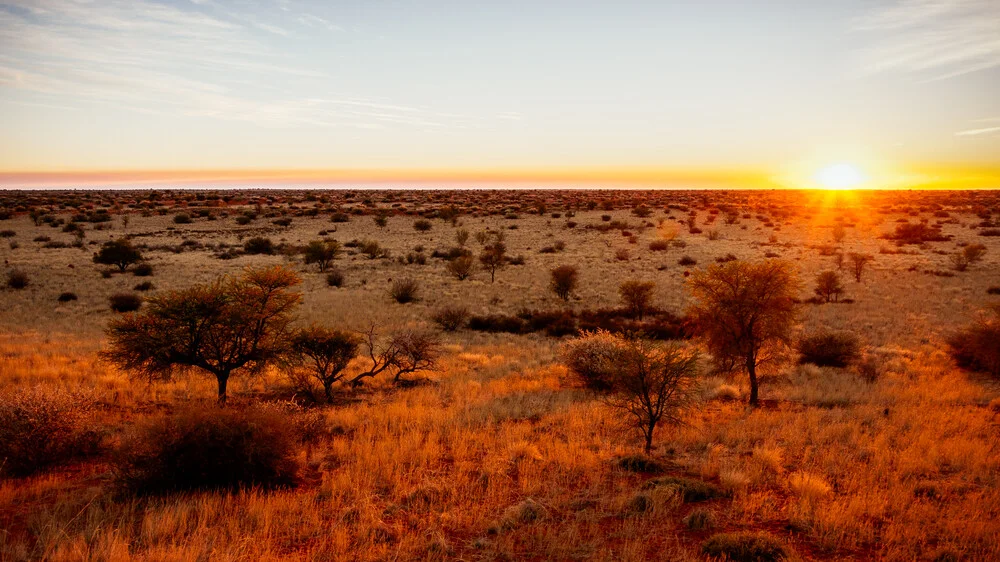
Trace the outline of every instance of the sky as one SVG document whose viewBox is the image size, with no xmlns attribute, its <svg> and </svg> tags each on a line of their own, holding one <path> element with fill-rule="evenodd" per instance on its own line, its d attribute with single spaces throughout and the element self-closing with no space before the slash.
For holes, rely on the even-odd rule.
<svg viewBox="0 0 1000 562">
<path fill-rule="evenodd" d="M 845 164 L 861 171 L 867 187 L 1000 187 L 1000 0 L 525 1 L 97 0 L 0 0 L 0 187 L 359 182 L 453 184 L 480 182 L 747 187 L 809 187 L 820 169 Z"/>
</svg>

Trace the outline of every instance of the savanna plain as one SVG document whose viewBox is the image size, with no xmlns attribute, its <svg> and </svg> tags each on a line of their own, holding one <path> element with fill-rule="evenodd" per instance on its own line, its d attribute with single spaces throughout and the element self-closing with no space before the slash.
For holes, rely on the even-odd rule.
<svg viewBox="0 0 1000 562">
<path fill-rule="evenodd" d="M 0 560 L 996 560 L 1000 549 L 1000 192 L 471 190 L 465 191 L 159 190 L 155 191 L 2 191 L 0 204 Z"/>
</svg>

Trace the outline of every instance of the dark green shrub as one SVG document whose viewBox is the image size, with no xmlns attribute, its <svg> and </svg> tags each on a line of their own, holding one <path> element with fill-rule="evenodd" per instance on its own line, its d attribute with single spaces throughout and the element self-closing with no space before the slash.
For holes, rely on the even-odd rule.
<svg viewBox="0 0 1000 562">
<path fill-rule="evenodd" d="M 141 425 L 125 441 L 115 456 L 114 469 L 118 482 L 128 491 L 140 494 L 154 494 L 175 491 L 227 489 L 231 490 L 254 486 L 273 488 L 294 484 L 297 472 L 294 419 L 275 408 L 252 407 L 192 408 L 151 420 Z"/>
<path fill-rule="evenodd" d="M 93 262 L 97 264 L 115 266 L 123 272 L 131 265 L 138 263 L 143 259 L 141 252 L 131 244 L 127 238 L 116 239 L 104 243 L 101 248 L 93 257 Z"/>
<path fill-rule="evenodd" d="M 254 237 L 247 240 L 244 244 L 244 251 L 246 254 L 257 255 L 261 254 L 268 255 L 274 254 L 275 250 L 274 244 L 269 238 L 263 237 Z"/>
</svg>

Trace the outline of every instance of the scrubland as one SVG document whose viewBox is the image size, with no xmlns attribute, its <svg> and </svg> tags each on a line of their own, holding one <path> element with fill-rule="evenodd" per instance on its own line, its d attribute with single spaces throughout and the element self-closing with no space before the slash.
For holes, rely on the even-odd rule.
<svg viewBox="0 0 1000 562">
<path fill-rule="evenodd" d="M 947 338 L 1000 298 L 988 290 L 1000 284 L 1000 237 L 984 235 L 1000 217 L 1000 198 L 987 193 L 551 192 L 360 192 L 162 193 L 152 202 L 146 193 L 2 193 L 0 229 L 16 233 L 0 242 L 6 270 L 26 273 L 27 286 L 0 290 L 0 410 L 28 394 L 51 397 L 54 410 L 84 434 L 75 451 L 26 475 L 5 473 L 0 481 L 0 560 L 93 560 L 704 560 L 733 532 L 766 537 L 790 559 L 897 560 L 986 560 L 1000 557 L 1000 385 L 994 376 L 959 369 L 948 352 Z M 618 285 L 626 280 L 655 281 L 654 306 L 682 318 L 690 302 L 688 275 L 731 255 L 742 262 L 779 258 L 792 264 L 800 281 L 795 337 L 832 329 L 858 335 L 862 357 L 841 368 L 796 363 L 796 353 L 761 369 L 761 406 L 748 407 L 746 375 L 720 372 L 703 356 L 696 399 L 680 425 L 659 428 L 651 455 L 643 456 L 640 436 L 608 402 L 576 383 L 560 352 L 569 335 L 490 333 L 465 328 L 441 333 L 438 365 L 403 386 L 378 376 L 357 387 L 338 384 L 334 401 L 310 400 L 291 387 L 280 364 L 253 376 L 233 377 L 227 409 L 278 408 L 293 425 L 296 474 L 291 485 L 148 494 L 122 486 L 120 457 L 149 422 L 216 409 L 214 381 L 194 370 L 162 383 L 136 379 L 97 354 L 108 347 L 109 297 L 149 280 L 148 296 L 238 273 L 247 266 L 286 265 L 303 278 L 297 322 L 353 330 L 437 329 L 430 316 L 445 306 L 463 306 L 473 315 L 515 314 L 520 310 L 610 310 L 619 306 Z M 523 264 L 506 263 L 493 283 L 481 267 L 459 281 L 432 252 L 455 247 L 460 231 L 504 231 L 508 258 L 524 257 Z M 153 275 L 107 274 L 91 258 L 103 242 L 127 236 L 140 248 Z M 294 249 L 324 237 L 348 246 L 333 264 L 345 281 L 335 288 Z M 46 214 L 63 219 L 107 207 L 111 221 L 83 224 L 82 247 L 72 247 L 76 236 L 35 217 Z M 902 220 L 933 225 L 941 239 L 906 245 L 887 238 Z M 839 302 L 811 302 L 816 275 L 837 270 L 844 290 Z M 561 264 L 578 267 L 578 284 L 566 303 L 550 290 L 550 271 Z M 277 248 L 275 255 L 221 255 L 255 236 L 269 237 Z M 393 280 L 415 279 L 418 301 L 399 305 L 388 296 Z M 973 243 L 987 247 L 983 259 L 958 272 L 950 257 Z M 837 254 L 872 255 L 859 283 Z M 391 255 L 370 259 L 350 240 L 377 240 Z M 366 368 L 363 353 L 347 369 L 354 374 Z M 258 215 L 246 225 L 235 221 L 246 210 Z M 472 236 L 464 245 L 477 255 L 481 246 Z M 426 232 L 413 227 L 422 216 L 432 224 Z M 68 245 L 46 249 L 42 237 Z M 174 221 L 181 212 L 196 218 L 190 223 Z M 697 337 L 681 343 L 699 349 Z M 57 301 L 67 291 L 78 299 Z"/>
</svg>

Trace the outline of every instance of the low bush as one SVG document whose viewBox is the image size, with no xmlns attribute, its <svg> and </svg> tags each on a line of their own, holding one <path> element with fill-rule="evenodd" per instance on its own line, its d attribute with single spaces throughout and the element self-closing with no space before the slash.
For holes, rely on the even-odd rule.
<svg viewBox="0 0 1000 562">
<path fill-rule="evenodd" d="M 821 332 L 803 337 L 799 342 L 798 349 L 800 354 L 799 363 L 843 368 L 856 361 L 859 356 L 860 346 L 858 337 L 850 333 Z"/>
<path fill-rule="evenodd" d="M 995 305 L 990 313 L 985 314 L 975 322 L 950 336 L 947 341 L 952 356 L 960 367 L 970 370 L 984 372 L 1000 378 L 1000 305 Z"/>
<path fill-rule="evenodd" d="M 435 312 L 432 316 L 432 320 L 445 331 L 455 331 L 463 327 L 468 319 L 469 315 L 468 309 L 461 307 L 446 307 Z"/>
<path fill-rule="evenodd" d="M 133 287 L 133 290 L 143 292 L 148 291 L 154 288 L 154 284 L 148 281 L 143 281 L 145 282 L 140 283 Z"/>
<path fill-rule="evenodd" d="M 395 281 L 391 284 L 389 293 L 393 300 L 400 304 L 404 304 L 417 301 L 419 293 L 419 284 L 414 279 L 400 279 Z"/>
<path fill-rule="evenodd" d="M 88 396 L 53 388 L 34 387 L 27 389 L 19 389 L 0 393 L 0 476 L 26 476 L 53 465 L 60 464 L 81 456 L 97 452 L 100 441 L 99 433 L 89 429 L 94 403 Z"/>
<path fill-rule="evenodd" d="M 143 300 L 141 296 L 133 293 L 118 293 L 109 297 L 109 305 L 112 310 L 119 313 L 136 311 L 141 307 Z"/>
<path fill-rule="evenodd" d="M 328 286 L 335 287 L 339 288 L 339 287 L 343 286 L 344 280 L 344 274 L 338 269 L 334 268 L 329 271 L 326 276 L 326 281 Z"/>
<path fill-rule="evenodd" d="M 68 302 L 78 300 L 78 298 L 76 294 L 72 292 L 63 292 L 57 298 L 58 302 Z"/>
<path fill-rule="evenodd" d="M 26 288 L 29 284 L 29 278 L 26 272 L 16 269 L 9 272 L 7 276 L 6 285 L 9 289 L 20 290 Z"/>
<path fill-rule="evenodd" d="M 643 487 L 647 489 L 667 487 L 675 488 L 685 503 L 695 503 L 707 501 L 727 496 L 727 492 L 715 484 L 691 478 L 672 476 L 666 476 L 648 481 Z"/>
<path fill-rule="evenodd" d="M 678 260 L 678 264 L 685 267 L 689 266 L 693 266 L 697 264 L 697 261 L 689 256 L 684 256 Z"/>
<path fill-rule="evenodd" d="M 118 482 L 128 491 L 139 494 L 156 494 L 175 491 L 228 489 L 232 490 L 253 486 L 268 488 L 280 487 L 294 484 L 298 470 L 294 420 L 277 408 L 257 407 L 191 408 L 150 420 L 138 427 L 123 443 L 114 458 L 114 471 Z"/>
<path fill-rule="evenodd" d="M 247 240 L 244 244 L 244 253 L 254 255 L 262 254 L 269 255 L 274 254 L 275 250 L 274 244 L 269 238 L 261 237 L 254 237 Z"/>
<path fill-rule="evenodd" d="M 173 218 L 173 222 L 176 224 L 188 224 L 192 223 L 192 219 L 189 214 L 185 213 L 177 213 Z"/>
<path fill-rule="evenodd" d="M 735 533 L 721 533 L 713 535 L 702 544 L 702 553 L 710 558 L 723 559 L 732 562 L 765 562 L 794 560 L 794 553 L 778 539 L 765 533 L 743 532 Z"/>
<path fill-rule="evenodd" d="M 134 266 L 131 273 L 135 276 L 140 277 L 150 276 L 153 275 L 153 266 L 147 262 L 141 262 Z"/>
<path fill-rule="evenodd" d="M 525 324 L 523 320 L 515 316 L 510 316 L 498 314 L 493 314 L 489 315 L 475 315 L 468 318 L 468 328 L 475 331 L 480 331 L 494 333 L 513 333 L 517 334 L 524 333 L 525 329 Z"/>
</svg>

